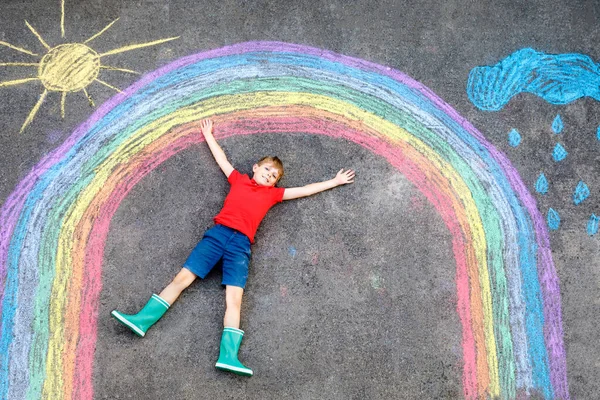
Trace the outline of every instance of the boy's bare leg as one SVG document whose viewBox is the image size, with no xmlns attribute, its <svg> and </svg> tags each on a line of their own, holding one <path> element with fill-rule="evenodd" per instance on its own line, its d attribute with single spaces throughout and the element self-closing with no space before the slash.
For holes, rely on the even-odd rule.
<svg viewBox="0 0 600 400">
<path fill-rule="evenodd" d="M 242 297 L 244 290 L 243 288 L 235 286 L 226 285 L 226 310 L 224 318 L 224 327 L 229 327 L 239 329 L 240 324 L 240 320 Z"/>
<path fill-rule="evenodd" d="M 176 299 L 180 296 L 181 292 L 189 286 L 197 277 L 196 275 L 186 268 L 182 268 L 180 272 L 176 275 L 172 282 L 163 289 L 159 296 L 166 301 L 171 305 L 175 302 Z"/>
</svg>

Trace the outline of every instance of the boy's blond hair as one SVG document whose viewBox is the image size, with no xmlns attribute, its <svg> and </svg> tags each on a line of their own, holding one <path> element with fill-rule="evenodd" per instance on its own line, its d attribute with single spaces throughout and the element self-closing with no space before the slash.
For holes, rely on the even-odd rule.
<svg viewBox="0 0 600 400">
<path fill-rule="evenodd" d="M 258 167 L 259 166 L 265 163 L 272 163 L 275 168 L 279 171 L 279 175 L 277 179 L 277 182 L 283 177 L 284 173 L 284 169 L 282 161 L 276 156 L 268 156 L 261 158 L 257 163 Z"/>
</svg>

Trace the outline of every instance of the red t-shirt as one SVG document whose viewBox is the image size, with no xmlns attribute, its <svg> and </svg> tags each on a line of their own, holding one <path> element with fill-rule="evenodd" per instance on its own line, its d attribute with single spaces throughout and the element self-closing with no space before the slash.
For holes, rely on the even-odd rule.
<svg viewBox="0 0 600 400">
<path fill-rule="evenodd" d="M 271 187 L 259 185 L 247 175 L 243 175 L 235 169 L 228 178 L 231 188 L 224 202 L 224 206 L 214 220 L 215 224 L 220 224 L 239 231 L 246 235 L 250 240 L 254 244 L 254 236 L 260 223 L 270 208 L 283 200 L 284 188 Z"/>
</svg>

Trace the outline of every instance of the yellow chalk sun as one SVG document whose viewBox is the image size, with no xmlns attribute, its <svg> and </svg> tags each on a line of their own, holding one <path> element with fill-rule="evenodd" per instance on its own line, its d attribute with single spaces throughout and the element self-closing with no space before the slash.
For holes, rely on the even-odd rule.
<svg viewBox="0 0 600 400">
<path fill-rule="evenodd" d="M 38 71 L 38 76 L 44 86 L 47 90 L 65 92 L 71 92 L 80 91 L 85 88 L 97 78 L 100 70 L 100 56 L 92 49 L 82 44 L 77 43 L 60 45 L 51 49 L 41 60 Z"/>
<path fill-rule="evenodd" d="M 175 37 L 157 40 L 150 42 L 125 46 L 103 53 L 98 53 L 86 44 L 98 37 L 113 25 L 119 19 L 117 18 L 97 33 L 82 43 L 68 43 L 50 47 L 29 23 L 25 21 L 26 25 L 47 51 L 38 63 L 23 63 L 19 62 L 7 63 L 0 63 L 0 66 L 8 66 L 37 67 L 37 76 L 9 81 L 0 82 L 0 87 L 12 86 L 32 82 L 41 82 L 44 88 L 39 99 L 30 112 L 19 132 L 23 132 L 32 121 L 49 92 L 62 92 L 61 103 L 61 115 L 64 119 L 66 94 L 81 91 L 86 95 L 91 106 L 95 104 L 86 89 L 92 82 L 97 82 L 119 92 L 120 90 L 98 78 L 101 69 L 137 74 L 137 72 L 127 69 L 114 67 L 101 64 L 101 58 L 111 55 L 141 48 L 155 45 L 179 38 Z M 33 52 L 0 40 L 1 45 L 29 55 L 39 57 L 39 55 Z M 65 38 L 64 21 L 64 0 L 61 0 L 61 36 Z"/>
</svg>

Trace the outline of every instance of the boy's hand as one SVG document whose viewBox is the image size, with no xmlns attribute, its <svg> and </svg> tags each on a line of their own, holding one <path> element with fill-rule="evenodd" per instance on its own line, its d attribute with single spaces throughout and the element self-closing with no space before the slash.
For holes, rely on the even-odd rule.
<svg viewBox="0 0 600 400">
<path fill-rule="evenodd" d="M 208 135 L 212 135 L 212 131 L 213 125 L 212 120 L 208 119 L 205 119 L 201 121 L 201 128 L 202 132 L 205 137 Z"/>
<path fill-rule="evenodd" d="M 212 120 L 208 119 L 201 120 L 201 130 L 214 158 L 226 177 L 230 176 L 234 169 L 228 160 L 224 152 L 220 146 L 215 139 L 212 133 L 213 124 Z"/>
<path fill-rule="evenodd" d="M 352 169 L 344 171 L 344 169 L 341 169 L 337 174 L 335 178 L 334 177 L 335 181 L 338 185 L 343 185 L 349 183 L 354 183 L 355 171 L 351 170 Z"/>
</svg>

